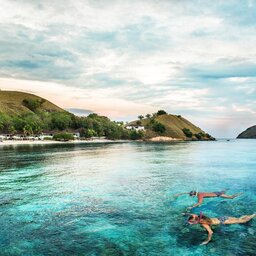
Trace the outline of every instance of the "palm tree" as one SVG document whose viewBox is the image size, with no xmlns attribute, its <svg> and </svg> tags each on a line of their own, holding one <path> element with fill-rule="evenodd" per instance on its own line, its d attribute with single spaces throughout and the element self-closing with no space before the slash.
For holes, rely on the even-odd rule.
<svg viewBox="0 0 256 256">
<path fill-rule="evenodd" d="M 144 117 L 143 115 L 139 115 L 138 117 L 141 121 Z"/>
</svg>

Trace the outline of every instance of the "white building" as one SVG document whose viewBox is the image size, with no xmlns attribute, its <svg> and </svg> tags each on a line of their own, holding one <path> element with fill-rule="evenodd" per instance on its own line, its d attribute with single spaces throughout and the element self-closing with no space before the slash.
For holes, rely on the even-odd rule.
<svg viewBox="0 0 256 256">
<path fill-rule="evenodd" d="M 37 138 L 40 140 L 46 140 L 44 139 L 48 140 L 46 139 L 51 140 L 53 139 L 53 135 L 51 134 L 42 134 Z"/>
<path fill-rule="evenodd" d="M 126 126 L 126 129 L 130 130 L 143 131 L 145 130 L 145 127 L 143 126 L 137 126 L 129 125 L 131 126 Z"/>
<path fill-rule="evenodd" d="M 78 131 L 77 133 L 73 133 L 74 139 L 79 139 L 80 137 L 80 133 Z"/>
</svg>

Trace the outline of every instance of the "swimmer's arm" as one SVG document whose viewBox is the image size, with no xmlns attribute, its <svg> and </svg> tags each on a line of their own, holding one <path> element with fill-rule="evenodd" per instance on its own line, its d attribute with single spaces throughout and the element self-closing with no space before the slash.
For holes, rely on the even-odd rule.
<svg viewBox="0 0 256 256">
<path fill-rule="evenodd" d="M 197 203 L 194 205 L 190 207 L 187 208 L 192 209 L 193 208 L 201 205 L 203 201 L 203 197 L 198 197 L 198 203 Z"/>
<path fill-rule="evenodd" d="M 178 197 L 185 194 L 190 194 L 187 192 L 183 192 L 185 193 L 181 193 L 174 195 L 174 197 Z"/>
<path fill-rule="evenodd" d="M 203 227 L 207 230 L 208 234 L 208 236 L 207 240 L 201 243 L 200 245 L 204 245 L 208 244 L 211 240 L 213 233 L 213 232 L 210 226 L 206 224 L 202 224 L 202 228 Z"/>
</svg>

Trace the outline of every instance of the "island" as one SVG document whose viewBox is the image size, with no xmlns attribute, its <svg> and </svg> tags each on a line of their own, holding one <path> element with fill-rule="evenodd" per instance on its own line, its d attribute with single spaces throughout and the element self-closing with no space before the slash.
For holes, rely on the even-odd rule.
<svg viewBox="0 0 256 256">
<path fill-rule="evenodd" d="M 253 125 L 255 126 L 250 127 L 241 133 L 237 136 L 237 139 L 256 139 L 256 125 Z"/>
<path fill-rule="evenodd" d="M 164 110 L 160 110 L 155 113 L 144 115 L 146 116 L 139 115 L 137 120 L 130 122 L 119 122 L 113 121 L 106 117 L 93 113 L 86 116 L 77 116 L 63 109 L 51 102 L 41 97 L 28 93 L 17 91 L 0 91 L 0 140 L 45 140 L 68 141 L 78 139 L 86 140 L 94 138 L 102 138 L 108 140 L 125 140 L 148 141 L 173 141 L 196 140 L 215 140 L 212 136 L 202 130 L 181 116 L 177 115 L 169 114 Z"/>
<path fill-rule="evenodd" d="M 129 123 L 126 126 L 127 129 L 133 130 L 133 129 L 139 132 L 143 133 L 143 139 L 151 141 L 159 141 L 196 140 L 216 140 L 212 136 L 205 132 L 203 130 L 196 126 L 180 115 L 168 114 L 165 110 L 160 110 L 156 113 L 152 114 L 148 114 L 144 117 L 143 115 L 138 116 L 139 119 Z"/>
</svg>

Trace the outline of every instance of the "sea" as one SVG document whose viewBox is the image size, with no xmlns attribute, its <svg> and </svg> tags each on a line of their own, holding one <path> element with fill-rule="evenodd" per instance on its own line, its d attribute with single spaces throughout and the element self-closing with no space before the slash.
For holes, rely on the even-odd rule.
<svg viewBox="0 0 256 256">
<path fill-rule="evenodd" d="M 246 224 L 222 225 L 214 227 L 213 240 L 207 245 L 200 245 L 207 237 L 206 231 L 198 225 L 187 225 L 185 213 L 188 207 L 196 203 L 196 198 L 185 195 L 175 198 L 175 194 L 193 190 L 207 192 L 226 190 L 227 195 L 243 192 L 243 194 L 235 199 L 213 198 L 205 199 L 201 206 L 192 210 L 193 213 L 202 213 L 209 217 L 231 216 L 231 218 L 256 213 L 256 140 L 223 140 L 205 141 L 157 143 L 144 142 L 73 144 L 69 143 L 40 145 L 33 144 L 25 145 L 0 145 L 0 255 L 66 255 L 113 256 L 117 255 L 142 256 L 171 256 L 204 255 L 211 256 L 256 255 L 256 218 Z"/>
</svg>

